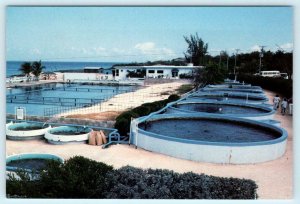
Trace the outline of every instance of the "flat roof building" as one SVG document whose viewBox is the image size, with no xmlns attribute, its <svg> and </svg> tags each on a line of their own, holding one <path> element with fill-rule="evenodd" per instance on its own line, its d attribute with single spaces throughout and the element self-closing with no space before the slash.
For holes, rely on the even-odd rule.
<svg viewBox="0 0 300 204">
<path fill-rule="evenodd" d="M 192 64 L 188 64 L 187 66 L 163 65 L 140 66 L 115 66 L 113 70 L 113 77 L 117 80 L 122 80 L 128 78 L 130 78 L 130 73 L 137 72 L 141 73 L 143 70 L 144 74 L 144 78 L 159 78 L 178 79 L 182 77 L 180 76 L 187 75 L 192 75 L 195 69 L 198 68 L 203 68 L 203 66 L 193 66 Z"/>
</svg>

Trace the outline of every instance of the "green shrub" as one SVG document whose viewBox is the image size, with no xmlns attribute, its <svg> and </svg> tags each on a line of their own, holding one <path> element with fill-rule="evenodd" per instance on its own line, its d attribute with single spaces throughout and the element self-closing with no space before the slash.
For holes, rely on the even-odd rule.
<svg viewBox="0 0 300 204">
<path fill-rule="evenodd" d="M 184 84 L 182 85 L 177 89 L 176 90 L 178 94 L 184 94 L 190 91 L 194 88 L 192 84 Z"/>
<path fill-rule="evenodd" d="M 244 179 L 228 178 L 224 178 L 209 176 L 203 174 L 199 175 L 191 172 L 182 174 L 167 170 L 155 169 L 156 170 L 150 169 L 144 170 L 128 166 L 115 170 L 109 173 L 106 182 L 109 190 L 105 192 L 105 198 L 122 199 L 130 198 L 133 199 L 254 199 L 257 197 L 256 192 L 257 186 L 254 181 Z"/>
<path fill-rule="evenodd" d="M 263 88 L 268 90 L 273 91 L 282 95 L 285 97 L 289 98 L 293 96 L 293 81 L 291 80 L 284 79 L 280 78 L 262 77 L 261 76 L 245 75 L 240 74 L 239 76 L 238 74 L 238 80 L 242 82 L 249 83 L 253 85 L 261 86 Z"/>
<path fill-rule="evenodd" d="M 24 178 L 18 181 L 11 179 L 7 181 L 7 193 L 11 195 L 25 195 L 29 198 L 103 198 L 103 191 L 107 188 L 104 181 L 107 173 L 113 169 L 112 166 L 109 166 L 103 163 L 88 159 L 81 156 L 76 156 L 66 161 L 64 164 L 52 161 L 47 164 L 47 171 L 40 172 L 39 179 L 33 181 L 27 178 Z"/>
<path fill-rule="evenodd" d="M 33 181 L 28 173 L 20 171 L 18 174 L 20 178 L 18 179 L 11 175 L 7 181 L 7 196 L 15 198 L 21 197 L 24 198 L 104 198 L 123 199 L 127 198 L 142 199 L 257 199 L 256 193 L 257 187 L 254 181 L 245 179 L 215 177 L 202 174 L 188 173 L 180 174 L 172 171 L 159 169 L 150 169 L 144 170 L 128 166 L 115 170 L 110 166 L 103 163 L 88 159 L 81 156 L 76 156 L 69 159 L 63 164 L 53 161 L 48 163 L 46 171 L 42 171 Z"/>
<path fill-rule="evenodd" d="M 35 198 L 40 196 L 41 194 L 41 188 L 40 184 L 41 183 L 36 180 L 32 180 L 32 176 L 27 172 L 20 170 L 16 171 L 17 177 L 13 174 L 9 173 L 8 175 L 8 179 L 6 183 L 6 189 L 7 197 L 22 197 Z"/>
<path fill-rule="evenodd" d="M 145 103 L 140 106 L 135 108 L 130 111 L 123 112 L 123 113 L 119 115 L 116 119 L 116 122 L 114 126 L 118 130 L 121 135 L 126 136 L 130 129 L 131 118 L 135 118 L 140 117 L 147 115 L 148 115 L 153 112 L 155 112 L 161 109 L 167 105 L 168 103 L 179 99 L 180 97 L 177 95 L 173 94 L 168 97 L 168 99 L 157 101 L 150 103 Z"/>
<path fill-rule="evenodd" d="M 132 108 L 132 112 L 136 113 L 137 115 L 142 116 L 147 115 L 151 113 L 151 108 L 147 106 L 141 106 L 137 107 L 133 109 Z"/>
<path fill-rule="evenodd" d="M 177 94 L 173 94 L 168 97 L 168 101 L 171 102 L 176 101 L 180 99 L 180 96 L 176 95 Z"/>
</svg>

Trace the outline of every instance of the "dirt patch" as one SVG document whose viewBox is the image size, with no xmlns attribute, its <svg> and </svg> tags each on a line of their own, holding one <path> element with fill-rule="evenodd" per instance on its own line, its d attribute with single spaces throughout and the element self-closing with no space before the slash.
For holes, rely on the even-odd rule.
<svg viewBox="0 0 300 204">
<path fill-rule="evenodd" d="M 66 116 L 66 118 L 71 118 L 88 119 L 102 121 L 108 121 L 115 120 L 117 116 L 121 114 L 123 112 L 121 111 L 107 111 L 105 112 L 97 113 L 81 114 L 75 114 Z"/>
</svg>

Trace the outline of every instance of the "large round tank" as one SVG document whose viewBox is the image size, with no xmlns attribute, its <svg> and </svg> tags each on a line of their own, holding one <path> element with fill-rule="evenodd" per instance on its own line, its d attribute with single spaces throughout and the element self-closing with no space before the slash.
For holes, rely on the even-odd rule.
<svg viewBox="0 0 300 204">
<path fill-rule="evenodd" d="M 280 157 L 285 153 L 287 136 L 287 132 L 283 129 L 270 124 L 247 119 L 223 116 L 203 116 L 187 114 L 162 114 L 153 116 L 145 122 L 142 118 L 136 120 L 144 121 L 138 125 L 136 132 L 134 125 L 131 127 L 133 131 L 130 141 L 140 147 L 147 150 L 156 152 L 179 158 L 203 162 L 222 163 L 243 164 L 264 162 L 276 159 Z"/>
<path fill-rule="evenodd" d="M 10 123 L 6 125 L 6 135 L 8 139 L 17 140 L 22 140 L 39 139 L 43 138 L 46 131 L 51 128 L 51 126 L 47 124 L 39 123 L 19 122 L 21 123 Z"/>
<path fill-rule="evenodd" d="M 45 138 L 49 143 L 56 144 L 64 144 L 74 142 L 86 143 L 88 139 L 89 135 L 89 134 L 92 130 L 93 129 L 81 126 L 77 127 L 71 126 L 58 126 L 60 127 L 56 127 L 49 130 L 45 133 Z"/>
</svg>

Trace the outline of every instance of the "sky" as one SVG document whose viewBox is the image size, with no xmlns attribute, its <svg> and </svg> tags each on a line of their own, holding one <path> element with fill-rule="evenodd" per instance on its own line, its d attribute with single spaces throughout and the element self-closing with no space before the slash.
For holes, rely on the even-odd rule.
<svg viewBox="0 0 300 204">
<path fill-rule="evenodd" d="M 234 53 L 237 48 L 243 53 L 259 50 L 260 45 L 266 46 L 265 50 L 275 51 L 279 47 L 286 51 L 291 51 L 293 47 L 293 7 L 189 7 L 19 7 L 7 6 L 6 11 L 6 60 L 27 61 L 37 60 L 48 61 L 85 61 L 118 62 L 141 62 L 157 60 L 167 60 L 185 56 L 183 54 L 188 48 L 183 36 L 198 34 L 204 42 L 208 43 L 208 50 L 211 55 L 218 55 L 221 50 L 225 50 L 230 54 Z"/>
</svg>

